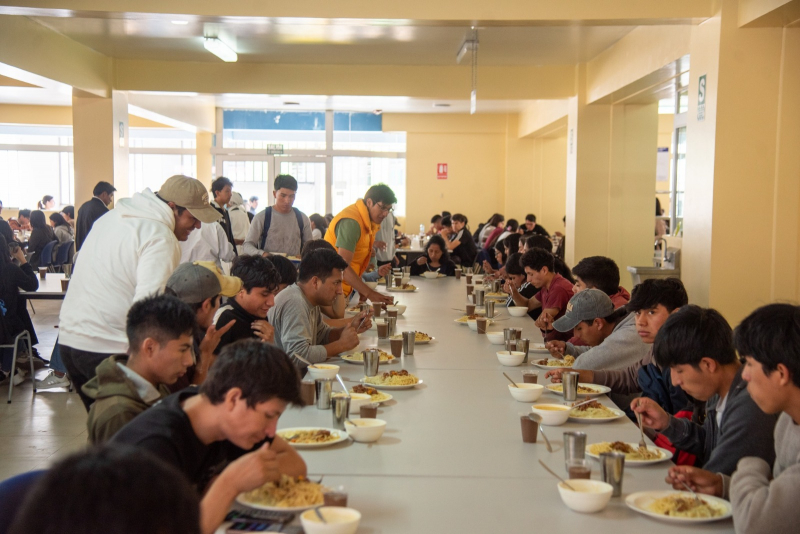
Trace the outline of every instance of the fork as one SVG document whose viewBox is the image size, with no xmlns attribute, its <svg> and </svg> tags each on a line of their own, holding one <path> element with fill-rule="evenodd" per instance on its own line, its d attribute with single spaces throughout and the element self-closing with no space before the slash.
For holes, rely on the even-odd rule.
<svg viewBox="0 0 800 534">
<path fill-rule="evenodd" d="M 647 445 L 644 438 L 641 413 L 637 412 L 636 417 L 637 415 L 637 420 L 640 430 L 641 438 L 639 442 L 639 450 L 643 452 L 647 452 Z"/>
</svg>

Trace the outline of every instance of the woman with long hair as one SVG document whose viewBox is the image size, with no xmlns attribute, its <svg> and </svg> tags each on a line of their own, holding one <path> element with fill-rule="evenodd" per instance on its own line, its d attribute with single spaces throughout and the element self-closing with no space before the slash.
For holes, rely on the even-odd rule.
<svg viewBox="0 0 800 534">
<path fill-rule="evenodd" d="M 11 251 L 4 237 L 0 236 L 0 303 L 5 311 L 0 313 L 0 344 L 11 344 L 16 336 L 24 330 L 28 330 L 34 345 L 38 343 L 35 332 L 26 308 L 26 300 L 20 297 L 20 289 L 27 291 L 36 291 L 39 286 L 38 278 L 32 267 L 27 261 L 21 247 L 12 245 L 14 247 Z M 0 349 L 1 361 L 0 383 L 5 382 L 11 374 L 11 363 L 14 349 Z M 17 372 L 13 375 L 15 386 L 25 379 L 24 373 Z M 19 266 L 12 262 L 12 257 L 18 262 Z"/>
<path fill-rule="evenodd" d="M 490 234 L 497 228 L 501 226 L 505 219 L 503 215 L 498 213 L 494 213 L 479 232 L 479 236 L 478 243 L 482 248 L 486 246 L 486 242 Z"/>
<path fill-rule="evenodd" d="M 42 251 L 48 243 L 57 240 L 53 229 L 48 224 L 43 212 L 39 210 L 35 210 L 31 212 L 30 220 L 32 232 L 28 242 L 28 252 L 30 256 L 30 263 L 33 268 L 38 268 L 40 264 L 49 265 L 53 258 L 41 258 Z"/>
<path fill-rule="evenodd" d="M 55 201 L 53 196 L 49 195 L 45 195 L 41 200 L 37 202 L 37 210 L 52 210 L 55 205 Z"/>
<path fill-rule="evenodd" d="M 460 213 L 457 213 L 452 216 L 452 225 L 453 231 L 449 236 L 449 240 L 446 244 L 447 249 L 451 252 L 453 261 L 467 267 L 472 267 L 477 255 L 477 249 L 471 233 L 468 228 L 468 220 L 466 216 Z"/>
<path fill-rule="evenodd" d="M 58 253 L 58 249 L 63 246 L 68 246 L 72 248 L 67 254 L 67 263 L 72 263 L 74 251 L 74 230 L 65 218 L 59 213 L 54 213 L 49 216 L 50 223 L 53 228 L 56 239 L 58 240 L 58 244 L 54 250 L 53 257 L 56 258 Z"/>
<path fill-rule="evenodd" d="M 313 213 L 309 218 L 312 231 L 312 235 L 313 239 L 322 239 L 327 229 L 328 225 L 328 221 L 324 217 L 317 213 Z"/>
<path fill-rule="evenodd" d="M 411 264 L 411 275 L 420 275 L 425 272 L 429 272 L 437 271 L 446 276 L 455 276 L 455 265 L 451 259 L 444 239 L 439 235 L 433 235 L 427 243 L 425 247 L 425 254 Z"/>
</svg>

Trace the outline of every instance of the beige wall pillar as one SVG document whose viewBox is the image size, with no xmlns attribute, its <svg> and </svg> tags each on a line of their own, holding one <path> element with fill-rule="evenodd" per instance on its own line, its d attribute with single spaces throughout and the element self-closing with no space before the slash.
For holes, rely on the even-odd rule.
<svg viewBox="0 0 800 534">
<path fill-rule="evenodd" d="M 557 231 L 564 234 L 564 225 L 562 220 L 565 215 L 566 203 L 566 186 L 567 144 L 566 127 L 562 130 L 535 138 L 533 154 L 534 163 L 532 180 L 530 180 L 530 195 L 523 198 L 524 204 L 514 211 L 520 218 L 529 213 L 534 213 L 537 217 L 537 221 L 552 234 Z"/>
<path fill-rule="evenodd" d="M 771 28 L 740 28 L 738 22 L 739 6 L 737 0 L 722 0 L 717 15 L 693 29 L 691 48 L 691 74 L 687 128 L 687 166 L 683 271 L 690 300 L 697 304 L 717 308 L 734 325 L 755 308 L 774 300 L 798 300 L 798 233 L 800 205 L 800 157 L 796 148 L 800 127 L 800 108 L 797 95 L 800 88 L 800 41 L 797 29 Z M 700 76 L 706 76 L 704 117 L 698 117 L 698 89 Z"/>
<path fill-rule="evenodd" d="M 73 130 L 75 189 L 75 206 L 79 207 L 92 197 L 92 190 L 98 181 L 107 181 L 116 187 L 115 199 L 130 196 L 128 176 L 129 170 L 128 156 L 129 152 L 128 104 L 126 92 L 113 91 L 111 98 L 84 96 L 73 96 L 72 110 Z"/>
<path fill-rule="evenodd" d="M 196 178 L 204 184 L 206 188 L 210 191 L 211 183 L 213 179 L 212 173 L 213 159 L 211 152 L 214 133 L 198 131 L 196 134 L 196 160 L 197 174 Z"/>
</svg>

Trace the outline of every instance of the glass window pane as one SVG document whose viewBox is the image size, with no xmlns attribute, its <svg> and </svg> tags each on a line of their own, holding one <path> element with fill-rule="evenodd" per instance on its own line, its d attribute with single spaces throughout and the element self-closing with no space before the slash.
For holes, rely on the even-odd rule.
<svg viewBox="0 0 800 534">
<path fill-rule="evenodd" d="M 254 182 L 266 182 L 269 176 L 268 169 L 268 162 L 264 160 L 248 161 L 237 161 L 223 160 L 222 171 L 222 175 L 232 180 L 230 181 L 247 183 Z"/>
<path fill-rule="evenodd" d="M 175 148 L 192 149 L 196 148 L 196 136 L 194 133 L 182 130 L 170 128 L 144 128 L 132 127 L 129 130 L 131 148 Z"/>
<path fill-rule="evenodd" d="M 334 157 L 333 162 L 332 213 L 337 213 L 363 196 L 371 185 L 379 183 L 384 183 L 390 186 L 398 200 L 394 207 L 396 216 L 405 216 L 406 196 L 405 179 L 406 175 L 405 158 L 338 157 Z"/>
<path fill-rule="evenodd" d="M 146 187 L 156 192 L 170 176 L 181 174 L 192 177 L 196 177 L 196 156 L 192 155 L 136 154 L 129 154 L 129 178 L 132 188 L 132 192 L 142 192 Z"/>
<path fill-rule="evenodd" d="M 298 186 L 294 206 L 307 215 L 318 213 L 322 215 L 326 214 L 325 197 L 326 190 L 325 183 L 326 162 L 308 162 L 280 161 L 279 173 L 292 175 L 298 181 Z"/>
<path fill-rule="evenodd" d="M 678 112 L 683 113 L 688 111 L 688 91 L 684 91 L 679 94 L 679 108 Z"/>
<path fill-rule="evenodd" d="M 0 180 L 0 197 L 6 207 L 13 207 L 35 209 L 38 201 L 45 195 L 52 195 L 56 201 L 56 207 L 61 207 L 72 203 L 72 191 L 64 192 L 62 188 L 62 181 L 66 179 L 69 184 L 73 173 L 71 154 L 58 152 L 22 151 L 0 150 L 0 167 L 3 179 Z M 62 154 L 68 154 L 67 158 L 62 158 Z"/>
<path fill-rule="evenodd" d="M 406 150 L 406 132 L 374 132 L 352 131 L 334 131 L 333 136 L 333 150 L 351 150 L 381 152 L 400 152 L 404 153 Z"/>
</svg>

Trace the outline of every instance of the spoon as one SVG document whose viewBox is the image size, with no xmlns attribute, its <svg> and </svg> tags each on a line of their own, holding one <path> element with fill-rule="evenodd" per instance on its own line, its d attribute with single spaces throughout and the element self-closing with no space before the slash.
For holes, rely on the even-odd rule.
<svg viewBox="0 0 800 534">
<path fill-rule="evenodd" d="M 309 361 L 300 356 L 296 353 L 293 356 L 310 367 L 312 367 L 316 368 L 316 366 Z"/>
<path fill-rule="evenodd" d="M 539 431 L 544 439 L 548 452 L 552 453 L 553 451 L 552 447 L 546 435 L 543 430 L 543 426 L 541 423 L 541 417 L 537 414 L 529 414 L 528 417 L 539 425 Z"/>
<path fill-rule="evenodd" d="M 539 460 L 539 462 L 548 472 L 554 476 L 563 483 L 567 487 L 571 490 L 574 491 L 578 491 L 573 487 L 565 480 L 560 476 L 553 471 L 541 460 Z"/>
<path fill-rule="evenodd" d="M 314 510 L 317 516 L 320 520 L 322 523 L 327 524 L 327 522 L 323 515 L 321 513 L 319 509 L 319 507 L 315 507 Z"/>
<path fill-rule="evenodd" d="M 348 390 L 338 373 L 337 372 L 336 377 L 340 384 L 343 388 L 345 393 L 347 393 L 347 396 L 350 397 Z"/>
<path fill-rule="evenodd" d="M 512 383 L 515 388 L 518 388 L 517 384 L 504 372 L 502 374 Z"/>
</svg>

